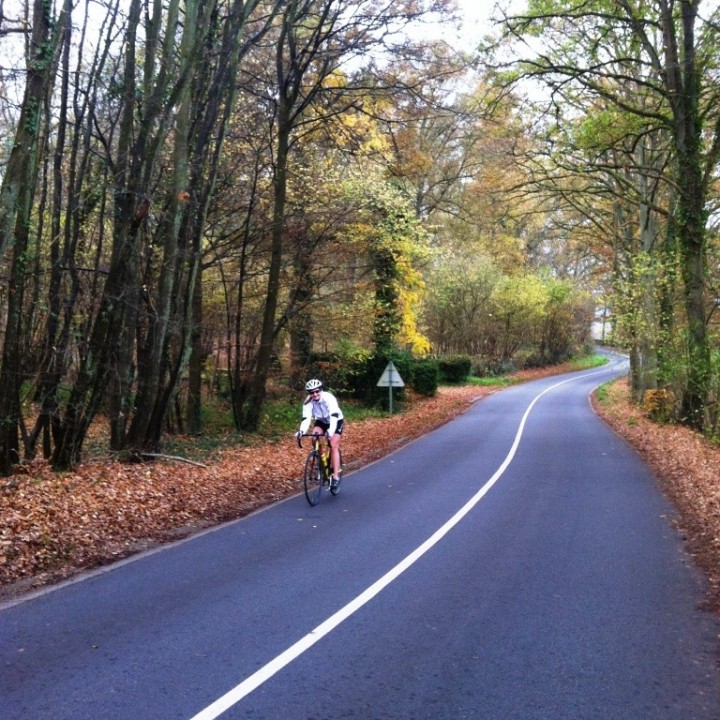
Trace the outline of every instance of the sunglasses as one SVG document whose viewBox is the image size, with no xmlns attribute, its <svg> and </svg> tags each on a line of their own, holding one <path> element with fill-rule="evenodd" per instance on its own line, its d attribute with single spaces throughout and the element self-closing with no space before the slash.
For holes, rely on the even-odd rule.
<svg viewBox="0 0 720 720">
<path fill-rule="evenodd" d="M 310 390 L 310 394 L 315 395 L 315 394 L 319 394 L 321 393 L 321 389 L 315 389 L 311 391 Z"/>
</svg>

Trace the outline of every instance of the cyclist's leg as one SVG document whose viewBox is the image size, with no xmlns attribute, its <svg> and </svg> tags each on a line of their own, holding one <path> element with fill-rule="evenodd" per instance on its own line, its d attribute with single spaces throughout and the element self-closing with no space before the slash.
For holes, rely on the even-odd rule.
<svg viewBox="0 0 720 720">
<path fill-rule="evenodd" d="M 330 440 L 331 452 L 331 463 L 332 471 L 331 490 L 333 494 L 337 494 L 341 478 L 342 466 L 340 446 L 344 422 L 340 420 L 336 432 Z"/>
<path fill-rule="evenodd" d="M 340 464 L 340 449 L 341 434 L 334 434 L 332 438 L 329 441 L 331 452 L 331 464 L 332 472 L 334 477 L 339 477 L 341 467 Z"/>
<path fill-rule="evenodd" d="M 336 432 L 330 440 L 331 452 L 331 464 L 333 475 L 334 477 L 339 478 L 342 468 L 340 452 L 340 445 L 342 436 L 344 429 L 344 420 L 340 420 L 337 425 Z"/>
<path fill-rule="evenodd" d="M 341 472 L 342 468 L 341 461 L 341 453 L 338 442 L 333 449 L 331 455 L 337 453 L 336 463 L 333 469 L 330 486 L 331 494 L 336 495 L 339 491 L 340 484 L 342 477 Z"/>
</svg>

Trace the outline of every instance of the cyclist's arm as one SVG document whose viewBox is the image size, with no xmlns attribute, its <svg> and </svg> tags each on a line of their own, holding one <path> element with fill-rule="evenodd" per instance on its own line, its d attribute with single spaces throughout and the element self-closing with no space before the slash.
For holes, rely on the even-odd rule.
<svg viewBox="0 0 720 720">
<path fill-rule="evenodd" d="M 329 419 L 328 435 L 331 436 L 336 432 L 338 422 L 342 417 L 342 413 L 340 410 L 339 405 L 336 399 L 332 394 L 326 400 L 328 406 L 328 410 L 330 414 Z"/>
<path fill-rule="evenodd" d="M 306 434 L 310 426 L 311 421 L 312 417 L 312 403 L 307 402 L 303 404 L 302 411 L 302 419 L 299 430 L 304 434 Z"/>
</svg>

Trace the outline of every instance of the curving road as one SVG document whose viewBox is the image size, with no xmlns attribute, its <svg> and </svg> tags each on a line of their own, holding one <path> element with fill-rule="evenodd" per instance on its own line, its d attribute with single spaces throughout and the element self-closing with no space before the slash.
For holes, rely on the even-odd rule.
<svg viewBox="0 0 720 720">
<path fill-rule="evenodd" d="M 167 719 L 388 720 L 717 720 L 720 716 L 720 673 L 717 666 L 719 621 L 701 610 L 705 586 L 672 526 L 672 511 L 639 458 L 594 416 L 587 399 L 592 388 L 627 369 L 617 361 L 603 369 L 534 382 L 492 395 L 449 424 L 383 460 L 347 477 L 338 498 L 324 497 L 314 509 L 300 496 L 221 528 L 0 609 L 0 719 L 5 720 L 163 720 Z"/>
</svg>

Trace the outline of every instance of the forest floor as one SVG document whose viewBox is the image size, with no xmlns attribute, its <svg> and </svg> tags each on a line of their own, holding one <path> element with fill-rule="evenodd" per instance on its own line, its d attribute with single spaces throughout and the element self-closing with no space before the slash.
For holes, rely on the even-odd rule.
<svg viewBox="0 0 720 720">
<path fill-rule="evenodd" d="M 190 535 L 202 529 L 242 516 L 302 490 L 301 476 L 306 450 L 299 450 L 292 436 L 275 441 L 258 441 L 218 452 L 204 465 L 162 460 L 147 464 L 125 464 L 106 459 L 90 460 L 71 473 L 54 473 L 44 461 L 34 461 L 0 482 L 0 603 L 83 572 Z M 687 547 L 709 579 L 708 606 L 720 611 L 720 449 L 683 427 L 658 425 L 645 418 L 638 408 L 629 404 L 627 382 L 619 381 L 605 390 L 602 402 L 593 401 L 597 411 L 611 427 L 642 455 L 656 476 L 660 486 L 678 509 L 675 521 L 686 539 Z M 412 397 L 402 414 L 350 423 L 342 441 L 348 471 L 362 467 L 450 420 L 498 387 L 465 386 L 441 388 L 435 398 Z M 567 366 L 514 374 L 513 383 L 567 371 Z"/>
</svg>

